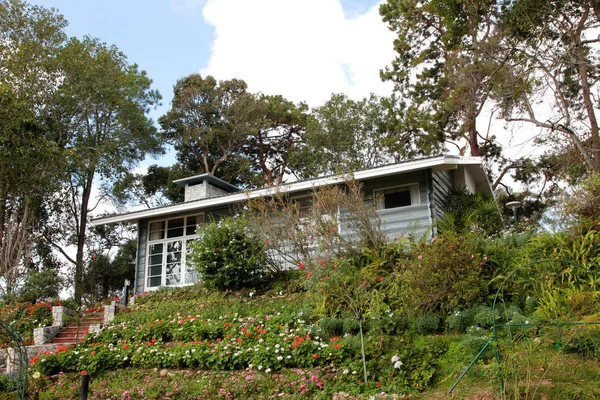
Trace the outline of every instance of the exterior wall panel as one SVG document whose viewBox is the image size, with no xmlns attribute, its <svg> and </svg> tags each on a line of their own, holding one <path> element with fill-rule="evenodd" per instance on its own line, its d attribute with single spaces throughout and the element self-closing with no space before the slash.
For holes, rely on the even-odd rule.
<svg viewBox="0 0 600 400">
<path fill-rule="evenodd" d="M 433 186 L 434 218 L 441 218 L 443 215 L 443 203 L 453 185 L 452 180 L 451 171 L 438 171 L 432 173 Z"/>
<path fill-rule="evenodd" d="M 146 259 L 148 231 L 148 220 L 143 220 L 138 221 L 138 230 L 137 253 L 137 257 L 135 278 L 134 289 L 134 293 L 141 293 L 144 291 L 145 279 Z"/>
</svg>

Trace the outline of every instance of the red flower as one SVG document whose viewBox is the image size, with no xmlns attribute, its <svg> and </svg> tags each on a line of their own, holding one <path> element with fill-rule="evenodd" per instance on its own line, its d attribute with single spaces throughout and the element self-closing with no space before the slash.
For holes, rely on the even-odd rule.
<svg viewBox="0 0 600 400">
<path fill-rule="evenodd" d="M 83 369 L 80 373 L 82 376 L 87 375 L 87 372 L 84 370 Z"/>
<path fill-rule="evenodd" d="M 92 356 L 96 354 L 96 353 L 97 352 L 92 350 L 90 353 Z"/>
<path fill-rule="evenodd" d="M 298 264 L 298 268 L 300 269 L 304 269 L 305 267 L 302 261 L 299 261 Z"/>
<path fill-rule="evenodd" d="M 126 343 L 124 346 L 123 344 L 123 349 L 127 349 L 129 347 Z"/>
<path fill-rule="evenodd" d="M 334 347 L 334 349 L 340 349 L 341 348 L 341 344 L 337 343 L 339 344 L 335 344 Z"/>
<path fill-rule="evenodd" d="M 382 282 L 383 278 L 381 276 L 377 278 L 378 283 L 379 282 Z"/>
<path fill-rule="evenodd" d="M 313 354 L 313 358 L 316 359 L 318 358 L 318 354 L 314 353 L 316 354 Z"/>
<path fill-rule="evenodd" d="M 381 383 L 380 382 L 376 382 L 377 387 L 380 388 L 381 387 Z"/>
</svg>

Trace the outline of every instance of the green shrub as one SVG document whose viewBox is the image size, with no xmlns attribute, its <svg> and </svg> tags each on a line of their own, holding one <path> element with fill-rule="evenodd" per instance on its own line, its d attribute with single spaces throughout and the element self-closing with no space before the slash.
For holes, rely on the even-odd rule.
<svg viewBox="0 0 600 400">
<path fill-rule="evenodd" d="M 423 315 L 425 316 L 416 317 L 412 322 L 412 327 L 415 333 L 426 335 L 427 334 L 432 334 L 438 332 L 440 325 L 440 317 L 433 315 Z"/>
<path fill-rule="evenodd" d="M 236 290 L 244 288 L 258 288 L 263 286 L 266 273 L 266 253 L 262 242 L 248 233 L 242 220 L 231 218 L 211 223 L 204 228 L 202 237 L 193 243 L 191 252 L 189 256 L 192 263 L 200 273 L 201 279 L 207 288 L 213 290 Z"/>
<path fill-rule="evenodd" d="M 7 374 L 0 374 L 0 393 L 10 393 L 16 390 L 16 382 Z"/>
<path fill-rule="evenodd" d="M 357 320 L 352 318 L 345 318 L 343 321 L 343 333 L 345 334 L 354 335 L 358 334 L 360 329 L 359 324 Z"/>
<path fill-rule="evenodd" d="M 467 309 L 453 312 L 446 319 L 446 323 L 450 331 L 457 332 L 465 332 L 470 326 L 477 326 L 483 328 L 490 328 L 492 325 L 492 319 L 491 310 L 489 307 L 482 305 L 478 305 Z"/>
<path fill-rule="evenodd" d="M 473 234 L 460 235 L 448 232 L 428 242 L 424 241 L 415 244 L 410 255 L 403 262 L 401 270 L 393 276 L 396 284 L 399 288 L 398 295 L 400 300 L 398 305 L 407 315 L 420 315 L 440 312 L 444 314 L 454 310 L 468 307 L 482 300 L 486 289 L 483 284 L 482 266 L 488 258 L 479 251 L 480 237 Z"/>
<path fill-rule="evenodd" d="M 344 331 L 344 320 L 336 318 L 325 317 L 325 318 L 320 319 L 313 329 L 313 333 L 322 337 L 328 339 L 335 336 L 339 336 L 343 335 Z"/>
</svg>

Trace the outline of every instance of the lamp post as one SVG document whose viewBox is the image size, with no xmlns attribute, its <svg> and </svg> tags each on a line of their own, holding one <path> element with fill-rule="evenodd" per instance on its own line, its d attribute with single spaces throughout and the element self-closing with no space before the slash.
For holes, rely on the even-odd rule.
<svg viewBox="0 0 600 400">
<path fill-rule="evenodd" d="M 519 233 L 518 229 L 517 210 L 517 209 L 521 207 L 522 203 L 519 201 L 511 201 L 506 204 L 506 207 L 512 209 L 513 213 L 513 217 L 514 221 L 516 235 L 517 234 Z"/>
<path fill-rule="evenodd" d="M 128 299 L 130 283 L 129 279 L 125 279 L 124 286 L 124 306 L 127 307 L 128 303 Z"/>
</svg>

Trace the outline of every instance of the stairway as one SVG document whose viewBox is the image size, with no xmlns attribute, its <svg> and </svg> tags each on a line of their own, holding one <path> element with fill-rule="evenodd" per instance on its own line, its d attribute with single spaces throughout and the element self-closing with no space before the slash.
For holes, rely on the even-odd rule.
<svg viewBox="0 0 600 400">
<path fill-rule="evenodd" d="M 84 314 L 79 324 L 73 324 L 68 326 L 63 329 L 55 336 L 47 343 L 65 345 L 74 344 L 80 342 L 88 331 L 91 325 L 103 324 L 104 320 L 104 315 L 101 311 L 96 313 L 90 313 Z"/>
</svg>

